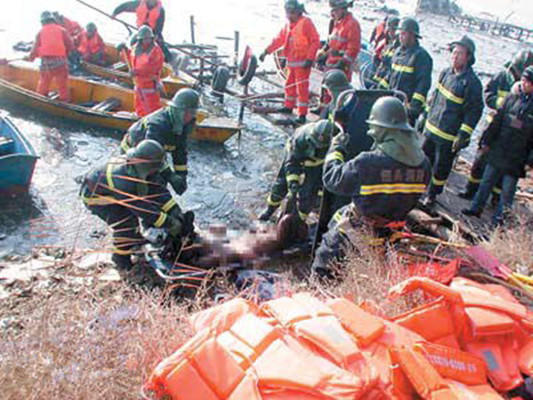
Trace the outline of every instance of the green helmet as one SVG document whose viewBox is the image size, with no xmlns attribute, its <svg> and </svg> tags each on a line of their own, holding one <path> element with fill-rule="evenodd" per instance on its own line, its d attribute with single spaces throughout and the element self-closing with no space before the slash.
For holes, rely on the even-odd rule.
<svg viewBox="0 0 533 400">
<path fill-rule="evenodd" d="M 303 12 L 304 10 L 304 5 L 296 0 L 286 0 L 284 6 L 285 10 L 288 11 L 292 11 Z"/>
<path fill-rule="evenodd" d="M 387 20 L 386 24 L 386 28 L 389 29 L 398 29 L 399 23 L 400 23 L 400 19 L 398 17 L 394 16 L 390 16 Z"/>
<path fill-rule="evenodd" d="M 334 9 L 345 8 L 351 7 L 353 5 L 353 1 L 341 0 L 329 0 L 329 4 L 330 8 Z"/>
<path fill-rule="evenodd" d="M 43 11 L 40 16 L 40 22 L 43 23 L 52 22 L 55 20 L 51 12 L 47 11 Z"/>
<path fill-rule="evenodd" d="M 522 73 L 528 66 L 533 65 L 533 51 L 531 50 L 522 50 L 515 56 L 512 63 L 512 67 L 514 68 L 517 73 L 519 77 Z"/>
<path fill-rule="evenodd" d="M 328 120 L 324 119 L 313 123 L 313 126 L 308 137 L 315 147 L 320 148 L 328 147 L 335 127 L 334 123 Z"/>
<path fill-rule="evenodd" d="M 385 128 L 396 129 L 404 131 L 413 131 L 412 127 L 408 124 L 406 108 L 398 98 L 391 96 L 384 96 L 377 100 L 372 107 L 369 118 L 366 122 L 370 125 L 377 126 Z"/>
<path fill-rule="evenodd" d="M 327 71 L 324 75 L 322 86 L 333 92 L 335 91 L 338 92 L 350 89 L 352 88 L 347 79 L 346 74 L 342 70 L 338 69 L 334 69 Z"/>
<path fill-rule="evenodd" d="M 86 31 L 89 32 L 96 32 L 97 28 L 95 24 L 92 22 L 91 22 L 86 25 Z"/>
<path fill-rule="evenodd" d="M 142 40 L 146 38 L 154 38 L 154 34 L 152 28 L 146 25 L 143 25 L 138 31 L 136 37 L 137 35 L 137 39 Z"/>
<path fill-rule="evenodd" d="M 521 76 L 529 81 L 533 83 L 533 65 L 529 65 L 528 67 L 524 69 Z"/>
<path fill-rule="evenodd" d="M 405 32 L 409 32 L 414 34 L 416 38 L 421 38 L 419 25 L 418 23 L 414 18 L 406 17 L 401 21 L 399 30 Z"/>
<path fill-rule="evenodd" d="M 199 105 L 199 96 L 198 92 L 192 89 L 188 88 L 182 88 L 177 92 L 169 103 L 170 106 L 179 109 L 197 109 Z"/>
<path fill-rule="evenodd" d="M 164 160 L 165 154 L 165 150 L 159 142 L 149 139 L 145 139 L 138 143 L 137 146 L 127 151 L 127 161 L 134 167 L 141 177 L 145 177 L 158 170 L 161 166 Z"/>
<path fill-rule="evenodd" d="M 473 57 L 475 55 L 476 47 L 474 41 L 471 39 L 466 35 L 464 35 L 460 40 L 456 41 L 450 43 L 450 46 L 453 48 L 454 45 L 460 45 L 466 48 Z"/>
</svg>

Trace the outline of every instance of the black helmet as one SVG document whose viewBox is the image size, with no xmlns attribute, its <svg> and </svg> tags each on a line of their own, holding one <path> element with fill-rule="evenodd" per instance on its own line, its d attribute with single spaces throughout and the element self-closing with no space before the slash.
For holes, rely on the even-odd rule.
<svg viewBox="0 0 533 400">
<path fill-rule="evenodd" d="M 531 65 L 524 69 L 524 70 L 522 74 L 522 77 L 527 79 L 529 82 L 533 83 L 533 65 Z"/>
<path fill-rule="evenodd" d="M 145 139 L 138 143 L 137 146 L 127 151 L 127 159 L 129 164 L 133 165 L 141 177 L 145 177 L 158 170 L 161 166 L 164 160 L 165 154 L 165 150 L 159 142 L 149 139 Z"/>
<path fill-rule="evenodd" d="M 417 38 L 422 38 L 420 35 L 420 30 L 418 22 L 413 18 L 409 17 L 405 17 L 401 22 L 399 29 L 401 31 L 413 33 Z"/>
<path fill-rule="evenodd" d="M 453 49 L 455 45 L 459 45 L 465 47 L 468 51 L 471 57 L 470 65 L 473 65 L 475 62 L 475 55 L 476 47 L 474 41 L 471 39 L 466 35 L 464 35 L 460 40 L 456 41 L 450 43 L 450 49 L 454 50 Z"/>
<path fill-rule="evenodd" d="M 286 11 L 293 11 L 300 12 L 304 12 L 305 10 L 304 4 L 300 3 L 296 0 L 286 0 L 284 4 L 284 7 Z"/>
<path fill-rule="evenodd" d="M 369 118 L 366 122 L 370 125 L 377 126 L 385 128 L 396 129 L 404 131 L 413 131 L 412 127 L 408 124 L 407 113 L 405 108 L 401 101 L 397 98 L 392 96 L 384 96 L 377 100 L 372 107 Z"/>
<path fill-rule="evenodd" d="M 169 103 L 170 106 L 180 109 L 197 109 L 199 105 L 199 96 L 198 92 L 192 89 L 188 88 L 182 88 L 174 95 L 172 99 Z"/>
<path fill-rule="evenodd" d="M 40 22 L 44 24 L 44 23 L 51 22 L 55 21 L 55 20 L 51 12 L 47 11 L 43 11 L 40 16 Z"/>
<path fill-rule="evenodd" d="M 516 55 L 513 60 L 512 65 L 512 66 L 517 73 L 517 75 L 521 75 L 524 70 L 531 65 L 533 65 L 533 51 L 531 50 L 523 50 L 516 54 Z"/>
<path fill-rule="evenodd" d="M 308 137 L 316 148 L 323 148 L 329 146 L 333 132 L 335 127 L 334 123 L 328 120 L 324 119 L 318 121 L 314 123 L 311 131 Z"/>
<path fill-rule="evenodd" d="M 332 91 L 342 91 L 347 90 L 352 88 L 348 81 L 346 74 L 342 70 L 338 69 L 333 69 L 328 71 L 324 74 L 322 86 Z"/>
</svg>

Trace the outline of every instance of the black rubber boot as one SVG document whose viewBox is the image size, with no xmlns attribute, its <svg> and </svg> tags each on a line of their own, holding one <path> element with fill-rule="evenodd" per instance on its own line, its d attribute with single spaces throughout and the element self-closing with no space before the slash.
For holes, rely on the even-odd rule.
<svg viewBox="0 0 533 400">
<path fill-rule="evenodd" d="M 291 114 L 293 110 L 294 109 L 284 106 L 277 110 L 278 113 L 287 114 Z"/>
<path fill-rule="evenodd" d="M 111 258 L 111 259 L 114 263 L 117 269 L 128 271 L 132 269 L 133 265 L 131 261 L 131 257 L 129 255 L 125 255 L 113 254 Z"/>
<path fill-rule="evenodd" d="M 268 206 L 266 210 L 261 213 L 258 218 L 261 221 L 268 221 L 272 216 L 277 208 L 277 207 Z"/>
</svg>

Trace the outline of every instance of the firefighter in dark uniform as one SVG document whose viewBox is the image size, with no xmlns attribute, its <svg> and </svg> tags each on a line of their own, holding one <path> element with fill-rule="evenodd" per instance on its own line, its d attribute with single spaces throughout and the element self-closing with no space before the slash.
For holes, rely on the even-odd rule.
<svg viewBox="0 0 533 400">
<path fill-rule="evenodd" d="M 485 104 L 491 109 L 487 118 L 487 123 L 491 122 L 496 110 L 500 108 L 515 82 L 519 81 L 522 73 L 528 66 L 533 65 L 533 50 L 521 50 L 514 58 L 514 59 L 506 64 L 506 68 L 494 76 L 487 84 L 484 91 Z M 484 138 L 480 138 L 476 157 L 472 165 L 466 189 L 458 195 L 466 199 L 471 199 L 478 189 L 486 164 L 486 152 L 483 152 L 481 144 Z M 493 199 L 497 205 L 499 195 L 501 191 L 501 186 L 498 182 L 493 188 Z"/>
<path fill-rule="evenodd" d="M 436 88 L 428 105 L 428 113 L 424 129 L 425 141 L 423 147 L 424 151 L 432 163 L 433 171 L 432 179 L 425 202 L 431 206 L 435 201 L 437 195 L 441 193 L 453 166 L 454 160 L 459 151 L 469 145 L 471 136 L 482 114 L 483 107 L 482 90 L 482 84 L 472 67 L 475 62 L 475 44 L 469 37 L 463 36 L 461 40 L 451 43 L 451 66 L 443 70 L 439 77 Z"/>
<path fill-rule="evenodd" d="M 327 120 L 319 120 L 296 129 L 295 134 L 287 140 L 284 159 L 270 194 L 267 199 L 267 208 L 258 218 L 262 221 L 268 221 L 289 191 L 291 196 L 297 196 L 297 207 L 300 218 L 305 222 L 308 215 L 317 202 L 319 193 L 322 187 L 322 168 L 335 125 Z"/>
<path fill-rule="evenodd" d="M 324 187 L 336 195 L 351 197 L 353 202 L 337 211 L 332 219 L 313 260 L 312 269 L 319 277 L 330 277 L 335 276 L 329 266 L 331 262 L 342 258 L 346 247 L 356 242 L 364 230 L 371 229 L 375 231 L 392 229 L 403 225 L 408 212 L 416 206 L 418 200 L 426 190 L 430 177 L 430 165 L 419 144 L 414 131 L 407 122 L 407 113 L 401 101 L 394 97 L 386 96 L 377 100 L 372 108 L 368 122 L 370 127 L 368 134 L 373 137 L 375 144 L 372 150 L 360 153 L 356 158 L 346 161 L 346 135 L 337 135 L 333 140 L 324 165 L 323 179 Z"/>
<path fill-rule="evenodd" d="M 389 85 L 385 78 L 389 75 L 392 63 L 392 57 L 399 46 L 400 48 L 400 41 L 396 31 L 400 21 L 398 17 L 390 17 L 387 21 L 387 26 L 384 37 L 381 44 L 380 42 L 376 47 L 374 59 L 374 65 L 377 67 L 372 79 L 375 82 L 373 87 L 376 89 L 387 89 Z"/>
<path fill-rule="evenodd" d="M 330 100 L 327 104 L 323 105 L 320 115 L 322 119 L 329 119 L 333 117 L 333 114 L 336 108 L 336 104 L 340 94 L 348 90 L 352 90 L 353 86 L 349 82 L 344 72 L 339 69 L 331 69 L 324 74 L 322 86 L 326 91 Z"/>
<path fill-rule="evenodd" d="M 183 88 L 176 93 L 167 107 L 158 110 L 139 120 L 129 128 L 122 141 L 121 148 L 124 153 L 144 139 L 152 139 L 161 144 L 165 150 L 171 154 L 174 166 L 172 167 L 166 163 L 160 172 L 161 183 L 168 182 L 179 196 L 187 190 L 187 141 L 188 137 L 195 127 L 196 115 L 199 103 L 199 95 L 194 89 Z"/>
<path fill-rule="evenodd" d="M 400 46 L 395 51 L 392 57 L 390 71 L 384 80 L 379 83 L 385 89 L 402 91 L 407 96 L 407 110 L 409 123 L 414 126 L 416 120 L 425 107 L 427 94 L 431 86 L 431 77 L 433 65 L 432 58 L 424 48 L 420 46 L 418 39 L 420 39 L 419 28 L 417 21 L 412 18 L 404 18 L 400 24 L 399 33 Z"/>
<path fill-rule="evenodd" d="M 461 211 L 467 215 L 480 216 L 494 185 L 501 181 L 502 185 L 502 190 L 496 210 L 493 216 L 493 224 L 498 225 L 502 223 L 511 210 L 518 181 L 520 177 L 525 177 L 525 165 L 533 166 L 533 65 L 524 70 L 517 92 L 512 91 L 505 98 L 504 102 L 497 112 L 483 137 L 481 145 L 487 154 L 487 163 L 480 186 L 475 195 L 470 208 Z"/>
<path fill-rule="evenodd" d="M 139 219 L 146 225 L 158 228 L 167 228 L 172 236 L 176 238 L 192 232 L 192 213 L 183 214 L 175 208 L 172 217 L 169 213 L 169 208 L 173 206 L 168 200 L 171 196 L 166 189 L 153 180 L 164 161 L 165 151 L 159 143 L 153 140 L 143 140 L 135 148 L 130 149 L 125 157 L 110 160 L 106 165 L 95 169 L 87 174 L 81 187 L 80 194 L 85 205 L 90 211 L 108 224 L 113 229 L 113 252 L 112 259 L 119 268 L 128 269 L 132 267 L 131 256 L 134 252 L 136 247 L 144 241 L 139 230 Z"/>
</svg>

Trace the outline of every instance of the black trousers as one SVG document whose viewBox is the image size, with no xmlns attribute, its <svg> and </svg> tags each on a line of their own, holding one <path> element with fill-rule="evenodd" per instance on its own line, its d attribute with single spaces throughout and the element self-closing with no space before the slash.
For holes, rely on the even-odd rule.
<svg viewBox="0 0 533 400">
<path fill-rule="evenodd" d="M 423 146 L 423 150 L 432 165 L 432 178 L 428 190 L 428 194 L 431 196 L 436 196 L 442 192 L 453 166 L 453 163 L 457 153 L 452 151 L 452 142 L 448 142 L 444 143 L 435 141 L 431 136 L 426 136 Z"/>
</svg>

